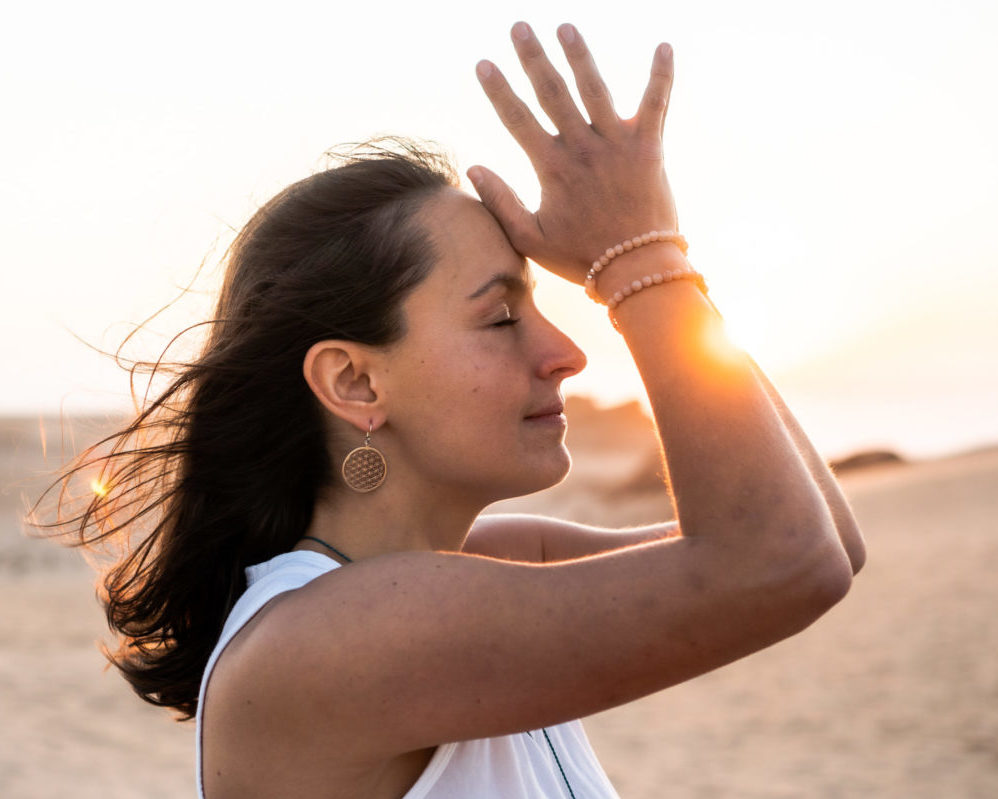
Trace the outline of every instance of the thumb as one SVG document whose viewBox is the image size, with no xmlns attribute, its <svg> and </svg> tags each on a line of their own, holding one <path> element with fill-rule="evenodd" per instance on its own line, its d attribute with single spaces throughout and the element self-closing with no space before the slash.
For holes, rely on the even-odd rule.
<svg viewBox="0 0 998 799">
<path fill-rule="evenodd" d="M 538 241 L 540 232 L 534 214 L 529 212 L 508 184 L 492 171 L 484 167 L 476 165 L 468 169 L 467 174 L 486 209 L 493 215 L 502 227 L 514 248 L 526 255 Z"/>
</svg>

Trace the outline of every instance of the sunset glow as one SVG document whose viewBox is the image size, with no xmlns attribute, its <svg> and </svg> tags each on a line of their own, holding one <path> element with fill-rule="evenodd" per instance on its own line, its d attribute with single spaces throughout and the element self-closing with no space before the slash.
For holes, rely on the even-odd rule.
<svg viewBox="0 0 998 799">
<path fill-rule="evenodd" d="M 769 2 L 716 6 L 634 3 L 620 14 L 574 6 L 569 15 L 587 38 L 621 116 L 630 116 L 639 101 L 654 46 L 668 40 L 675 51 L 676 76 L 664 132 L 666 168 L 693 266 L 705 276 L 732 338 L 783 386 L 793 387 L 796 403 L 829 449 L 847 449 L 872 444 L 867 409 L 916 404 L 932 424 L 889 412 L 878 442 L 923 451 L 998 439 L 998 415 L 966 410 L 998 406 L 998 320 L 994 313 L 998 240 L 990 232 L 998 212 L 998 105 L 982 102 L 998 69 L 998 6 L 985 0 L 955 0 L 943 13 L 899 3 L 846 0 L 833 7 Z M 98 14 L 67 3 L 53 28 L 42 6 L 21 5 L 17 29 L 40 34 L 14 37 L 4 49 L 10 116 L 33 121 L 0 130 L 0 152 L 6 153 L 0 213 L 9 279 L 0 301 L 6 332 L 0 347 L 9 381 L 0 412 L 86 412 L 128 407 L 127 376 L 78 340 L 112 352 L 132 327 L 174 297 L 207 256 L 207 274 L 198 291 L 152 326 L 165 337 L 203 317 L 221 277 L 213 269 L 226 243 L 262 203 L 289 183 L 321 167 L 326 148 L 384 132 L 436 140 L 454 156 L 459 171 L 484 163 L 506 179 L 530 209 L 540 201 L 530 163 L 496 118 L 473 73 L 478 58 L 492 58 L 550 131 L 507 40 L 514 13 L 500 6 L 478 8 L 473 18 L 457 3 L 391 7 L 392 24 L 329 46 L 329 27 L 341 24 L 332 8 L 292 2 L 275 15 L 221 2 L 199 10 L 197 15 Z M 575 286 L 549 276 L 537 304 L 588 353 L 589 367 L 565 388 L 612 404 L 643 396 L 643 388 L 621 340 Z M 529 15 L 557 67 L 565 68 L 553 34 L 566 9 L 541 5 Z M 920 336 L 929 318 L 930 340 L 916 348 L 910 330 Z M 157 348 L 135 354 L 155 360 Z"/>
<path fill-rule="evenodd" d="M 721 318 L 706 326 L 702 332 L 702 341 L 706 351 L 718 359 L 720 364 L 737 363 L 745 353 L 746 349 L 738 338 L 732 332 L 729 325 Z"/>
</svg>

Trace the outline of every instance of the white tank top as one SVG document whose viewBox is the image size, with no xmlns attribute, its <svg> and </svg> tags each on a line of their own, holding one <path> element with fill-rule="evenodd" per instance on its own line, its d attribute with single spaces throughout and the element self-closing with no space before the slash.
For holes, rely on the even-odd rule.
<svg viewBox="0 0 998 799">
<path fill-rule="evenodd" d="M 425 770 L 402 799 L 571 799 L 620 799 L 593 753 L 580 721 L 573 721 L 543 729 L 497 737 L 439 744 Z M 332 559 L 312 551 L 292 551 L 246 569 L 248 586 L 229 614 L 218 642 L 210 657 L 202 679 L 196 718 L 196 780 L 198 799 L 204 799 L 201 756 L 202 712 L 207 685 L 215 663 L 229 641 L 269 600 L 281 593 L 299 588 L 315 578 L 341 565 Z"/>
</svg>

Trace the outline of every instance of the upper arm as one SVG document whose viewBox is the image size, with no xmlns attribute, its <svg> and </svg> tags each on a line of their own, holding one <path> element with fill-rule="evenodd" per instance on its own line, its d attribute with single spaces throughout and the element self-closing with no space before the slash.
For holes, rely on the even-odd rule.
<svg viewBox="0 0 998 799">
<path fill-rule="evenodd" d="M 593 555 L 629 546 L 680 535 L 678 523 L 674 521 L 629 528 L 604 528 L 530 514 L 490 514 L 481 516 L 477 519 L 465 543 L 464 552 L 503 559 L 533 562 L 555 562 Z"/>
<path fill-rule="evenodd" d="M 732 559 L 703 540 L 675 538 L 586 558 L 543 565 L 450 553 L 402 552 L 362 561 L 321 576 L 275 605 L 227 667 L 227 683 L 269 729 L 287 731 L 288 746 L 303 735 L 343 757 L 364 758 L 393 755 L 451 741 L 495 736 L 578 718 L 635 699 L 734 660 L 802 629 L 842 596 L 838 586 L 824 585 L 820 564 L 826 553 L 801 552 L 795 564 L 763 557 Z"/>
</svg>

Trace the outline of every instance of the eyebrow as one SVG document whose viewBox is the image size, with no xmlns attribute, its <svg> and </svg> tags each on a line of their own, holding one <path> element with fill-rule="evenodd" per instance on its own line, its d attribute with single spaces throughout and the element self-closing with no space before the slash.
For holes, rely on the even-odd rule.
<svg viewBox="0 0 998 799">
<path fill-rule="evenodd" d="M 530 277 L 529 283 L 522 277 L 504 273 L 497 273 L 485 283 L 466 298 L 470 300 L 476 299 L 482 296 L 495 286 L 500 285 L 507 289 L 510 293 L 519 294 L 525 294 L 535 288 L 537 283 L 536 279 L 528 271 L 526 272 Z"/>
</svg>

